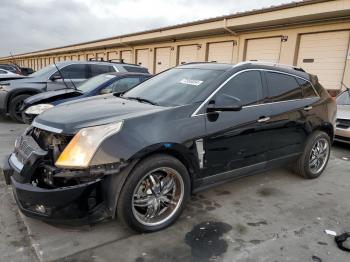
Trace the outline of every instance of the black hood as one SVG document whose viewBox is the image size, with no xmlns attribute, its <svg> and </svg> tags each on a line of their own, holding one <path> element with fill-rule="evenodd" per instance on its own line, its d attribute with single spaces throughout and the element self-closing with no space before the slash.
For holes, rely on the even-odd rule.
<svg viewBox="0 0 350 262">
<path fill-rule="evenodd" d="M 44 103 L 48 103 L 62 99 L 78 96 L 82 94 L 83 93 L 74 89 L 60 89 L 62 90 L 50 91 L 41 93 L 30 97 L 25 100 L 24 103 L 25 107 L 31 106 L 31 105 L 35 104 Z"/>
<path fill-rule="evenodd" d="M 75 100 L 71 102 L 64 103 L 46 111 L 40 115 L 34 120 L 33 124 L 38 126 L 43 125 L 56 129 L 60 129 L 63 133 L 70 134 L 74 134 L 82 128 L 86 127 L 106 124 L 144 115 L 161 111 L 166 109 L 166 107 L 161 107 L 126 99 L 118 98 L 112 95 L 105 95 L 101 96 L 98 96 L 82 99 Z"/>
</svg>

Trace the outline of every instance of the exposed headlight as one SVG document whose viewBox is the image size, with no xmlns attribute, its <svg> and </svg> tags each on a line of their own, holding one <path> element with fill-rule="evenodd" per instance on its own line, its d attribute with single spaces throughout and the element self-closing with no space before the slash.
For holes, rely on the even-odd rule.
<svg viewBox="0 0 350 262">
<path fill-rule="evenodd" d="M 26 115 L 27 114 L 38 115 L 51 108 L 54 107 L 53 105 L 49 104 L 37 104 L 39 105 L 35 105 L 30 107 L 25 110 Z"/>
<path fill-rule="evenodd" d="M 81 129 L 73 138 L 60 155 L 58 159 L 55 164 L 57 167 L 72 168 L 84 168 L 88 167 L 91 160 L 93 156 L 102 142 L 108 137 L 120 131 L 123 123 L 122 121 L 120 122 L 98 126 L 86 128 Z"/>
</svg>

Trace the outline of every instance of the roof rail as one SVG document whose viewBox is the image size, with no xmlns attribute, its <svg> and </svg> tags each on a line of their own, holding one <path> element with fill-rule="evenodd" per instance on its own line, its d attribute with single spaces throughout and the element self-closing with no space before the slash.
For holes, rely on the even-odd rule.
<svg viewBox="0 0 350 262">
<path fill-rule="evenodd" d="M 256 60 L 247 60 L 249 61 L 244 61 L 240 63 L 239 63 L 235 66 L 249 63 L 253 63 L 263 65 L 269 65 L 271 66 L 284 68 L 291 69 L 303 72 L 305 72 L 302 68 L 290 65 L 278 63 L 266 61 Z"/>
<path fill-rule="evenodd" d="M 104 62 L 106 61 L 102 58 L 97 59 L 99 58 L 89 58 L 88 62 L 89 61 L 95 61 Z"/>
</svg>

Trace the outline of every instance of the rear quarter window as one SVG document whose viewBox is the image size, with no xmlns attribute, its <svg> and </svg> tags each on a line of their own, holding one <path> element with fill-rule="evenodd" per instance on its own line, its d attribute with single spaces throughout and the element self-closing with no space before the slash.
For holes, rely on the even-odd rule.
<svg viewBox="0 0 350 262">
<path fill-rule="evenodd" d="M 298 78 L 296 78 L 299 84 L 301 89 L 302 89 L 303 98 L 317 97 L 317 95 L 311 83 L 305 80 Z"/>
<path fill-rule="evenodd" d="M 292 100 L 299 99 L 303 98 L 302 94 L 302 90 L 300 86 L 295 77 L 288 75 L 280 73 L 271 72 L 267 72 L 266 75 L 268 85 L 269 95 L 269 100 L 272 102 L 276 102 Z"/>
</svg>

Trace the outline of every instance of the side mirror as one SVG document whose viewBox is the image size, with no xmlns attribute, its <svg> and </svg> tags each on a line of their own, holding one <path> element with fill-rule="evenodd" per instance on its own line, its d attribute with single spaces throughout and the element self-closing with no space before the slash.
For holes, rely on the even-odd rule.
<svg viewBox="0 0 350 262">
<path fill-rule="evenodd" d="M 61 76 L 57 74 L 58 75 L 55 74 L 51 76 L 50 79 L 50 80 L 55 81 L 63 78 Z"/>
<path fill-rule="evenodd" d="M 240 99 L 237 98 L 226 94 L 219 94 L 215 99 L 215 101 L 213 100 L 209 103 L 207 107 L 207 111 L 208 113 L 212 112 L 225 111 L 240 111 L 242 108 L 242 104 L 240 100 Z"/>
</svg>

